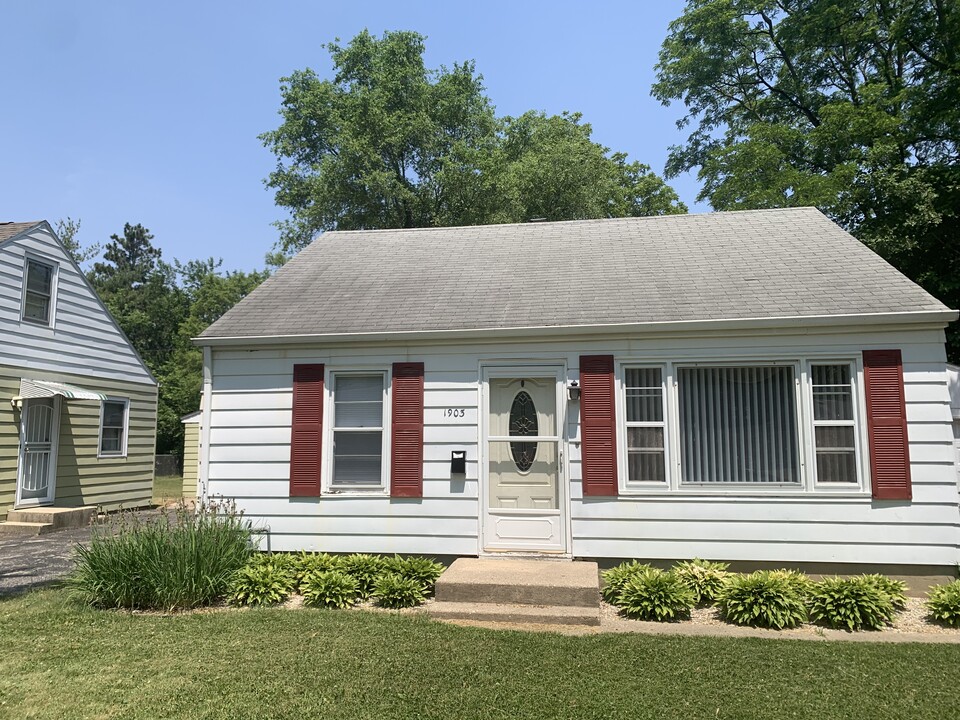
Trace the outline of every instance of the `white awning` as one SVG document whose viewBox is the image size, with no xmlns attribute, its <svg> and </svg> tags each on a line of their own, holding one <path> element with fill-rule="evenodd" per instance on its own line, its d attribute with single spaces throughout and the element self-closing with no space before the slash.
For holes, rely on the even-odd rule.
<svg viewBox="0 0 960 720">
<path fill-rule="evenodd" d="M 92 400 L 101 401 L 106 400 L 106 395 L 101 393 L 65 383 L 51 381 L 23 379 L 21 381 L 19 397 L 14 400 L 60 396 L 68 400 Z"/>
</svg>

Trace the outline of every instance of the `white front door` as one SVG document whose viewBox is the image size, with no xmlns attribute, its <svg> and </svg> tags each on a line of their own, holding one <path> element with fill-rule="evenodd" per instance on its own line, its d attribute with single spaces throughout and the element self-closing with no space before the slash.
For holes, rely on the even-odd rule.
<svg viewBox="0 0 960 720">
<path fill-rule="evenodd" d="M 39 505 L 53 503 L 55 484 L 59 406 L 59 397 L 47 398 L 24 399 L 21 411 L 21 447 L 19 461 L 18 478 L 16 506 Z"/>
<path fill-rule="evenodd" d="M 484 457 L 482 465 L 483 550 L 489 552 L 509 551 L 562 553 L 566 551 L 566 484 L 562 482 L 563 372 L 561 367 L 529 367 L 491 368 L 484 372 Z"/>
</svg>

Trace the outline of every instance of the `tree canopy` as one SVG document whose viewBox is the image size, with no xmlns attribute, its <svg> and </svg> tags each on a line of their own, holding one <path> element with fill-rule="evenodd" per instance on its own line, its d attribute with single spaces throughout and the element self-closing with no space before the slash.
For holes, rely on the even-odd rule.
<svg viewBox="0 0 960 720">
<path fill-rule="evenodd" d="M 689 0 L 682 15 L 672 23 L 661 50 L 653 95 L 666 104 L 680 99 L 688 111 L 678 125 L 691 130 L 684 144 L 671 148 L 666 177 L 697 168 L 703 187 L 699 197 L 720 210 L 816 205 L 950 307 L 960 306 L 960 170 L 957 163 L 960 148 L 960 4 L 943 0 Z M 947 336 L 951 357 L 960 357 L 960 332 Z"/>
<path fill-rule="evenodd" d="M 291 219 L 281 224 L 281 247 L 288 252 L 300 249 L 322 230 L 390 228 L 516 222 L 537 218 L 574 219 L 686 211 L 673 190 L 648 168 L 591 140 L 591 127 L 576 113 L 551 116 L 531 111 L 516 118 L 498 118 L 471 61 L 430 71 L 424 64 L 424 37 L 414 32 L 387 32 L 379 39 L 365 30 L 345 46 L 335 42 L 327 45 L 334 66 L 333 80 L 322 80 L 312 69 L 297 71 L 282 80 L 281 127 L 260 137 L 277 158 L 277 166 L 265 183 L 276 192 L 276 203 L 291 210 Z"/>
</svg>

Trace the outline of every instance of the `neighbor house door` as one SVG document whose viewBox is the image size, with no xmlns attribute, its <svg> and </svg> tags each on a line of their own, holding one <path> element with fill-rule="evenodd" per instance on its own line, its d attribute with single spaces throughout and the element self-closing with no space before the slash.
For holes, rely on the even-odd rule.
<svg viewBox="0 0 960 720">
<path fill-rule="evenodd" d="M 482 478 L 483 550 L 490 553 L 506 551 L 562 553 L 566 551 L 567 500 L 566 485 L 563 481 L 563 399 L 562 367 L 488 367 L 484 374 L 484 453 Z"/>
<path fill-rule="evenodd" d="M 16 506 L 22 506 L 48 504 L 54 501 L 59 409 L 59 397 L 24 399 L 21 411 L 21 447 L 19 460 Z"/>
</svg>

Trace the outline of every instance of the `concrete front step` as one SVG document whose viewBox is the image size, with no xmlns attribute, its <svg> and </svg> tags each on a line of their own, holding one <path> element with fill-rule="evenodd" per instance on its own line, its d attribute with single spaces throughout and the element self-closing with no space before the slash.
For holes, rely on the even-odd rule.
<svg viewBox="0 0 960 720">
<path fill-rule="evenodd" d="M 12 521 L 9 520 L 5 522 L 0 522 L 0 535 L 9 535 L 32 536 L 50 533 L 55 531 L 55 526 L 51 523 Z"/>
<path fill-rule="evenodd" d="M 83 507 L 40 507 L 12 510 L 7 513 L 7 522 L 49 524 L 55 530 L 71 529 L 85 527 L 91 524 L 96 516 L 96 508 L 88 505 Z"/>
<path fill-rule="evenodd" d="M 578 607 L 597 609 L 599 605 L 598 566 L 595 562 L 536 560 L 458 558 L 440 577 L 435 586 L 436 606 L 445 603 L 484 603 L 489 604 Z"/>
<path fill-rule="evenodd" d="M 600 624 L 599 606 L 591 608 L 575 606 L 476 603 L 462 602 L 435 602 L 427 607 L 428 615 L 439 620 L 466 620 L 482 622 L 559 625 L 579 625 L 596 626 Z"/>
</svg>

